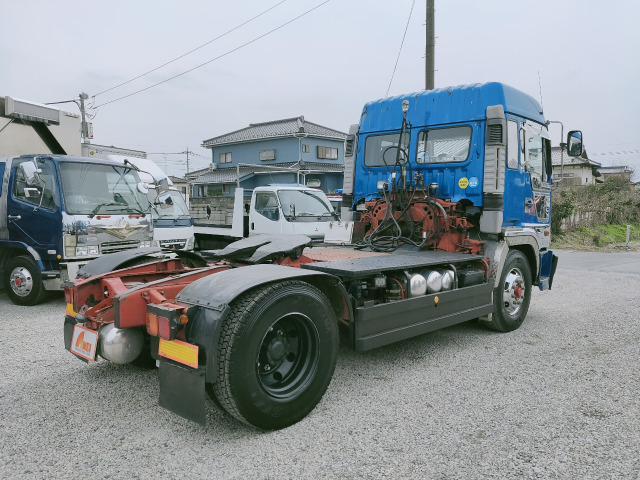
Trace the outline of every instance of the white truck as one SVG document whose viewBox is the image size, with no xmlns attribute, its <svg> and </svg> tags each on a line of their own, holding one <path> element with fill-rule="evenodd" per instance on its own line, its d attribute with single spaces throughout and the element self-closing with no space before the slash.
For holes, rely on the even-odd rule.
<svg viewBox="0 0 640 480">
<path fill-rule="evenodd" d="M 338 216 L 325 194 L 320 190 L 298 185 L 274 185 L 256 187 L 253 191 L 250 200 L 245 198 L 243 188 L 236 188 L 234 200 L 232 225 L 216 225 L 209 223 L 196 221 L 194 229 L 197 244 L 200 249 L 217 248 L 244 237 L 261 234 L 297 234 L 304 235 L 315 241 L 323 241 L 330 222 L 338 219 Z M 211 212 L 210 207 L 207 206 L 208 216 Z"/>
</svg>

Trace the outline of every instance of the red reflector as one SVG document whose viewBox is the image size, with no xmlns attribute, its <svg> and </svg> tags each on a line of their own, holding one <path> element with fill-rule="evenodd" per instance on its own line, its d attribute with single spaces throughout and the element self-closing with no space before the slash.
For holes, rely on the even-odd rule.
<svg viewBox="0 0 640 480">
<path fill-rule="evenodd" d="M 147 332 L 152 336 L 158 336 L 158 318 L 155 314 L 149 313 L 147 313 L 146 320 L 146 324 Z"/>
<path fill-rule="evenodd" d="M 160 338 L 167 340 L 171 340 L 171 329 L 170 320 L 166 317 L 158 316 L 158 334 Z"/>
</svg>

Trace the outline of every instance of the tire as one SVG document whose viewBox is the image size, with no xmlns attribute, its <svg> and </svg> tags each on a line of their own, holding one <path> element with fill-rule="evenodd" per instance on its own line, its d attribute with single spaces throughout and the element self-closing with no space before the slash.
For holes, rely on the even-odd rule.
<svg viewBox="0 0 640 480">
<path fill-rule="evenodd" d="M 218 349 L 218 364 L 217 381 L 207 390 L 228 413 L 243 422 L 265 430 L 280 429 L 296 423 L 310 413 L 320 400 L 328 387 L 335 368 L 339 342 L 337 320 L 328 299 L 320 290 L 302 281 L 290 280 L 265 286 L 244 294 L 232 303 L 230 313 L 223 324 Z"/>
<path fill-rule="evenodd" d="M 492 321 L 488 325 L 491 329 L 502 332 L 509 332 L 519 328 L 527 315 L 531 297 L 532 280 L 531 269 L 527 260 L 523 253 L 517 250 L 511 250 L 508 254 L 503 268 L 498 286 L 494 289 L 494 309 Z"/>
<path fill-rule="evenodd" d="M 18 256 L 8 260 L 4 268 L 5 275 L 4 282 L 4 288 L 12 302 L 18 305 L 32 306 L 38 303 L 44 298 L 45 292 L 39 268 L 33 259 L 27 256 Z"/>
<path fill-rule="evenodd" d="M 140 369 L 147 370 L 156 369 L 156 362 L 155 358 L 151 355 L 150 341 L 150 337 L 145 330 L 143 330 L 144 342 L 142 350 L 138 357 L 131 362 L 131 364 Z"/>
</svg>

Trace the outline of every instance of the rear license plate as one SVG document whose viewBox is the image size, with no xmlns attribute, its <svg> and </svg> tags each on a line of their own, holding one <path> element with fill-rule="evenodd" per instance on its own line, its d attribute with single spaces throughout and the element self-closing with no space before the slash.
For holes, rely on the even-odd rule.
<svg viewBox="0 0 640 480">
<path fill-rule="evenodd" d="M 70 347 L 70 351 L 76 355 L 89 361 L 95 361 L 98 338 L 98 332 L 86 328 L 76 324 L 74 328 Z"/>
<path fill-rule="evenodd" d="M 198 368 L 198 353 L 199 347 L 179 340 L 170 341 L 162 339 L 159 339 L 158 355 L 175 361 L 193 368 Z"/>
</svg>

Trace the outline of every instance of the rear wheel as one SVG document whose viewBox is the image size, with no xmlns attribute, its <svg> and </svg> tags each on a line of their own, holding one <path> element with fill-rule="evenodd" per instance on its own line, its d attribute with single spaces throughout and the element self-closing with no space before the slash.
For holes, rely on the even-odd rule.
<svg viewBox="0 0 640 480">
<path fill-rule="evenodd" d="M 501 275 L 500 281 L 494 292 L 494 309 L 492 321 L 489 323 L 489 327 L 495 330 L 503 332 L 512 331 L 520 327 L 526 316 L 530 304 L 532 280 L 530 267 L 528 261 L 523 253 L 517 250 L 511 250 L 508 254 Z"/>
<path fill-rule="evenodd" d="M 329 385 L 335 366 L 338 348 L 338 330 L 334 312 L 326 296 L 318 289 L 302 281 L 287 281 L 266 286 L 245 294 L 232 303 L 230 314 L 223 325 L 218 349 L 218 378 L 209 391 L 226 411 L 239 420 L 263 429 L 277 429 L 286 427 L 304 418 L 318 403 Z"/>
<path fill-rule="evenodd" d="M 9 259 L 4 267 L 5 275 L 5 290 L 10 298 L 15 304 L 28 306 L 37 304 L 41 301 L 45 293 L 44 285 L 42 284 L 41 275 L 38 267 L 34 260 L 30 257 L 24 256 L 19 256 Z"/>
</svg>

